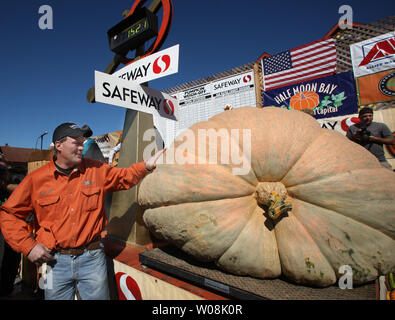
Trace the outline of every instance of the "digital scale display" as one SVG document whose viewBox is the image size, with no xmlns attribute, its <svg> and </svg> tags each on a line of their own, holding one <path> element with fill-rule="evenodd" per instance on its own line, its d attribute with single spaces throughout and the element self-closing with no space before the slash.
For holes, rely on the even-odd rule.
<svg viewBox="0 0 395 320">
<path fill-rule="evenodd" d="M 146 9 L 143 9 L 133 15 L 126 18 L 108 31 L 107 33 L 111 51 L 120 54 L 125 54 L 127 51 L 136 49 L 139 46 L 146 41 L 157 35 L 158 24 L 157 18 L 153 13 Z"/>
</svg>

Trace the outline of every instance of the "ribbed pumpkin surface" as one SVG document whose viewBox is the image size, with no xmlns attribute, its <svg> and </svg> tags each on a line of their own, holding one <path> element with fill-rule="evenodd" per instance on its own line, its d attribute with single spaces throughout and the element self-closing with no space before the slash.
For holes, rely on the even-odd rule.
<svg viewBox="0 0 395 320">
<path fill-rule="evenodd" d="M 190 129 L 195 135 L 194 145 L 199 146 L 198 135 L 199 129 L 227 130 L 230 136 L 231 129 L 251 129 L 250 171 L 243 175 L 235 175 L 231 169 L 239 168 L 240 164 L 220 164 L 221 156 L 227 150 L 207 143 L 206 158 L 198 148 L 194 151 L 185 141 L 177 142 L 164 154 L 163 161 L 154 172 L 144 179 L 139 190 L 139 203 L 145 210 L 143 218 L 148 228 L 158 237 L 167 240 L 199 260 L 215 262 L 218 267 L 233 273 L 261 278 L 274 278 L 283 275 L 294 282 L 314 286 L 329 286 L 344 274 L 339 273 L 339 269 L 343 264 L 352 267 L 354 285 L 377 279 L 378 275 L 387 273 L 395 268 L 395 173 L 383 168 L 371 153 L 338 133 L 321 128 L 314 118 L 301 112 L 269 107 L 261 109 L 253 107 L 244 107 L 222 113 L 207 121 L 195 124 Z M 273 221 L 268 215 L 266 206 L 257 202 L 260 187 L 264 189 L 269 182 L 278 182 L 286 196 L 286 201 L 292 205 L 292 209 Z M 188 155 L 189 163 L 181 164 L 166 164 L 166 153 Z M 210 146 L 217 154 L 219 164 L 208 164 L 204 162 L 209 158 Z M 247 148 L 240 133 L 239 146 L 241 152 Z"/>
</svg>

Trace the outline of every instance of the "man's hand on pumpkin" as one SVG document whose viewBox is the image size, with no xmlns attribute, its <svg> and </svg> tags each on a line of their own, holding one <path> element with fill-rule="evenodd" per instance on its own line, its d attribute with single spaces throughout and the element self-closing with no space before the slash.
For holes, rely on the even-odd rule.
<svg viewBox="0 0 395 320">
<path fill-rule="evenodd" d="M 150 172 L 152 172 L 156 167 L 156 162 L 161 155 L 162 155 L 165 150 L 166 152 L 166 148 L 163 149 L 159 151 L 150 158 L 149 159 L 145 161 L 146 170 Z"/>
</svg>

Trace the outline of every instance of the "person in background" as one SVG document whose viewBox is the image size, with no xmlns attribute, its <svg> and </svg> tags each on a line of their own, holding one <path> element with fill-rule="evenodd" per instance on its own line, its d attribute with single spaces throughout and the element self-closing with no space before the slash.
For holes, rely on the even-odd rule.
<svg viewBox="0 0 395 320">
<path fill-rule="evenodd" d="M 101 240 L 101 234 L 107 224 L 107 220 L 104 208 L 104 199 L 108 192 L 130 189 L 156 168 L 156 161 L 165 150 L 163 149 L 147 160 L 134 164 L 127 168 L 116 168 L 100 161 L 82 157 L 86 132 L 73 123 L 63 123 L 54 130 L 53 139 L 55 155 L 50 162 L 27 175 L 14 191 L 5 204 L 0 207 L 0 227 L 5 239 L 14 250 L 21 252 L 33 263 L 37 265 L 47 263 L 47 283 L 44 288 L 46 300 L 73 300 L 77 289 L 80 297 L 85 300 L 109 300 L 106 259 Z M 38 226 L 35 239 L 28 231 L 25 219 L 33 210 Z"/>
<path fill-rule="evenodd" d="M 383 145 L 395 145 L 395 138 L 390 130 L 386 124 L 377 122 L 373 122 L 373 109 L 369 107 L 365 107 L 359 111 L 359 115 L 360 123 L 355 124 L 349 127 L 346 136 L 351 140 L 359 144 L 375 155 L 378 160 L 382 166 L 388 169 L 392 170 L 391 165 L 386 161 Z"/>
<path fill-rule="evenodd" d="M 117 166 L 118 165 L 119 155 L 122 143 L 122 134 L 121 134 L 115 147 L 112 148 L 109 153 L 108 164 L 113 166 Z"/>
<path fill-rule="evenodd" d="M 115 147 L 110 150 L 109 155 L 108 164 L 111 165 L 116 166 L 118 162 L 118 159 L 121 146 L 121 142 L 119 142 Z M 118 153 L 118 157 L 116 156 Z"/>
<path fill-rule="evenodd" d="M 88 125 L 84 125 L 80 128 L 84 131 L 85 142 L 84 143 L 84 149 L 82 155 L 82 156 L 86 158 L 95 159 L 100 161 L 105 162 L 105 159 L 98 145 L 94 139 L 90 138 L 91 137 L 93 133 L 91 129 Z"/>
<path fill-rule="evenodd" d="M 8 296 L 12 293 L 14 286 L 15 279 L 18 272 L 18 268 L 20 263 L 21 257 L 20 253 L 14 251 L 8 244 L 4 239 L 0 231 L 0 297 Z M 17 186 L 16 184 L 11 184 L 9 174 L 9 166 L 7 162 L 1 154 L 0 156 L 0 205 L 6 202 L 11 193 L 14 191 Z"/>
</svg>

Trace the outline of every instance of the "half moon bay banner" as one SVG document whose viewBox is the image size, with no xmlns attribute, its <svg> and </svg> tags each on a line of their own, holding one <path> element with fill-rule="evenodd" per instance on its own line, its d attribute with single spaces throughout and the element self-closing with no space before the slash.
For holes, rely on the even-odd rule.
<svg viewBox="0 0 395 320">
<path fill-rule="evenodd" d="M 348 71 L 334 75 L 313 80 L 279 88 L 263 92 L 263 106 L 274 106 L 294 110 L 308 109 L 312 110 L 316 119 L 332 117 L 357 113 L 358 109 L 355 82 L 352 71 Z"/>
</svg>

